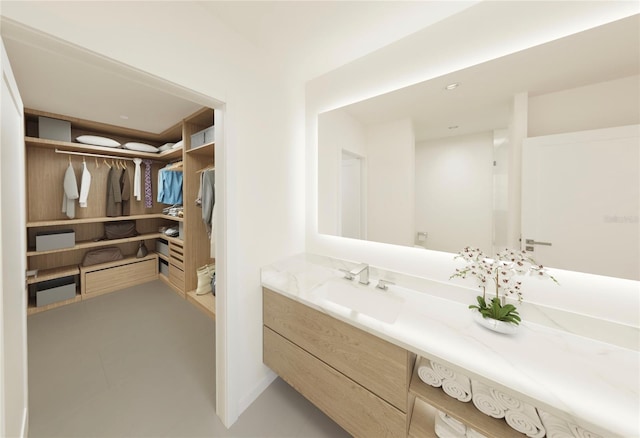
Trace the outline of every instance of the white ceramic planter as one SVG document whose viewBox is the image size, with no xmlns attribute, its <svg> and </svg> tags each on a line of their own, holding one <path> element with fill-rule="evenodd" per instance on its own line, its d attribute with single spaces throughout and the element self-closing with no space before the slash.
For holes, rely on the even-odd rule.
<svg viewBox="0 0 640 438">
<path fill-rule="evenodd" d="M 496 320 L 491 318 L 487 318 L 483 317 L 481 313 L 474 309 L 472 311 L 474 320 L 479 324 L 493 331 L 505 334 L 513 334 L 517 332 L 519 326 L 514 323 Z"/>
</svg>

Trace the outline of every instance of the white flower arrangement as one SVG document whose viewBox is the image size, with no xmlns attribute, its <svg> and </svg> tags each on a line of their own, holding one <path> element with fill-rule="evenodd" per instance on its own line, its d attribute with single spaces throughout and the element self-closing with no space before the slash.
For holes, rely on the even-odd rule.
<svg viewBox="0 0 640 438">
<path fill-rule="evenodd" d="M 541 265 L 528 255 L 526 251 L 506 249 L 497 254 L 495 260 L 488 257 L 478 248 L 466 247 L 453 258 L 455 259 L 463 259 L 467 265 L 464 269 L 458 269 L 449 279 L 458 277 L 465 279 L 470 277 L 476 280 L 478 286 L 482 291 L 482 296 L 477 297 L 478 305 L 470 305 L 469 308 L 477 309 L 484 317 L 510 322 L 517 325 L 521 319 L 515 307 L 511 304 L 502 305 L 502 298 L 509 296 L 517 297 L 518 303 L 522 302 L 523 296 L 521 288 L 522 282 L 517 280 L 518 276 L 532 275 L 541 278 L 548 278 L 557 283 L 556 279 Z M 495 296 L 487 304 L 486 292 L 487 286 L 492 284 L 495 286 Z"/>
</svg>

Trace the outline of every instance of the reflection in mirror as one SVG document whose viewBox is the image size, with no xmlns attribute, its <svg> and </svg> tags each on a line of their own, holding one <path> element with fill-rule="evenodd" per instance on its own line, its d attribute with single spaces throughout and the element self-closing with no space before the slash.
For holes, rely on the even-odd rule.
<svg viewBox="0 0 640 438">
<path fill-rule="evenodd" d="M 624 278 L 640 279 L 640 235 L 638 218 L 640 191 L 640 101 L 640 19 L 637 15 L 482 64 L 318 115 L 318 221 L 320 233 L 455 253 L 468 244 L 493 253 L 506 246 L 532 250 L 537 260 L 552 267 Z"/>
</svg>

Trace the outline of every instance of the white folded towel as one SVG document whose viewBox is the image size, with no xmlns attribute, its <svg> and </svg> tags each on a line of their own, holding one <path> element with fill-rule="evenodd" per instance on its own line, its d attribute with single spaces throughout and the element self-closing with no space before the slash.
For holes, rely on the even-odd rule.
<svg viewBox="0 0 640 438">
<path fill-rule="evenodd" d="M 569 423 L 569 427 L 575 438 L 603 438 L 601 435 L 591 432 L 585 429 L 580 426 L 573 423 Z"/>
<path fill-rule="evenodd" d="M 472 394 L 472 401 L 475 407 L 483 413 L 494 418 L 504 418 L 506 409 L 502 404 L 491 395 L 490 389 L 487 385 L 475 380 L 471 380 Z"/>
<path fill-rule="evenodd" d="M 469 427 L 467 427 L 466 434 L 466 438 L 487 438 L 486 436 Z"/>
<path fill-rule="evenodd" d="M 538 413 L 542 423 L 546 430 L 547 438 L 574 438 L 574 436 L 570 429 L 568 422 L 538 408 Z"/>
<path fill-rule="evenodd" d="M 438 414 L 442 420 L 450 426 L 454 431 L 462 436 L 466 434 L 467 426 L 463 423 L 450 416 L 444 412 L 438 410 Z"/>
<path fill-rule="evenodd" d="M 431 386 L 438 387 L 442 386 L 442 380 L 436 372 L 432 367 L 430 361 L 424 357 L 420 357 L 418 364 L 418 375 L 422 381 Z"/>
<path fill-rule="evenodd" d="M 510 394 L 504 392 L 493 387 L 490 387 L 490 392 L 493 397 L 503 406 L 507 409 L 511 409 L 516 410 L 524 408 L 525 403 Z"/>
<path fill-rule="evenodd" d="M 444 421 L 440 415 L 436 415 L 435 418 L 435 427 L 434 427 L 436 435 L 440 438 L 465 438 L 465 433 L 459 433 L 454 429 L 448 423 Z"/>
<path fill-rule="evenodd" d="M 545 436 L 546 431 L 539 418 L 535 408 L 529 404 L 523 403 L 521 409 L 507 409 L 505 415 L 505 419 L 508 425 L 517 431 L 526 435 L 531 438 L 541 438 Z"/>
<path fill-rule="evenodd" d="M 456 372 L 434 361 L 431 361 L 431 365 L 434 370 L 440 377 L 442 381 L 442 387 L 445 393 L 451 397 L 463 402 L 469 402 L 472 398 L 471 386 L 470 379 L 466 376 Z"/>
</svg>

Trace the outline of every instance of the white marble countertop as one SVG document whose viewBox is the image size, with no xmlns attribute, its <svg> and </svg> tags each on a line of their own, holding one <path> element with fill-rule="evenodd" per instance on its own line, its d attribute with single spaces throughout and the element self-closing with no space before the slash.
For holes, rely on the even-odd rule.
<svg viewBox="0 0 640 438">
<path fill-rule="evenodd" d="M 339 267 L 351 268 L 354 264 L 324 257 L 302 254 L 262 268 L 262 285 L 422 356 L 441 362 L 472 378 L 483 380 L 497 388 L 510 391 L 519 398 L 604 436 L 640 437 L 639 406 L 640 352 L 545 325 L 523 320 L 516 335 L 503 335 L 487 330 L 473 321 L 471 312 L 452 290 L 461 288 L 427 280 L 419 281 L 419 291 L 411 283 L 411 290 L 391 274 L 399 285 L 393 285 L 384 293 L 402 302 L 401 311 L 393 323 L 387 323 L 328 301 L 323 293 L 318 292 L 325 285 L 340 281 L 355 288 L 365 288 L 376 294 L 374 286 L 377 278 L 390 278 L 385 271 L 370 269 L 371 285 L 364 286 L 343 279 Z M 448 293 L 456 299 L 446 299 L 441 296 Z"/>
</svg>

